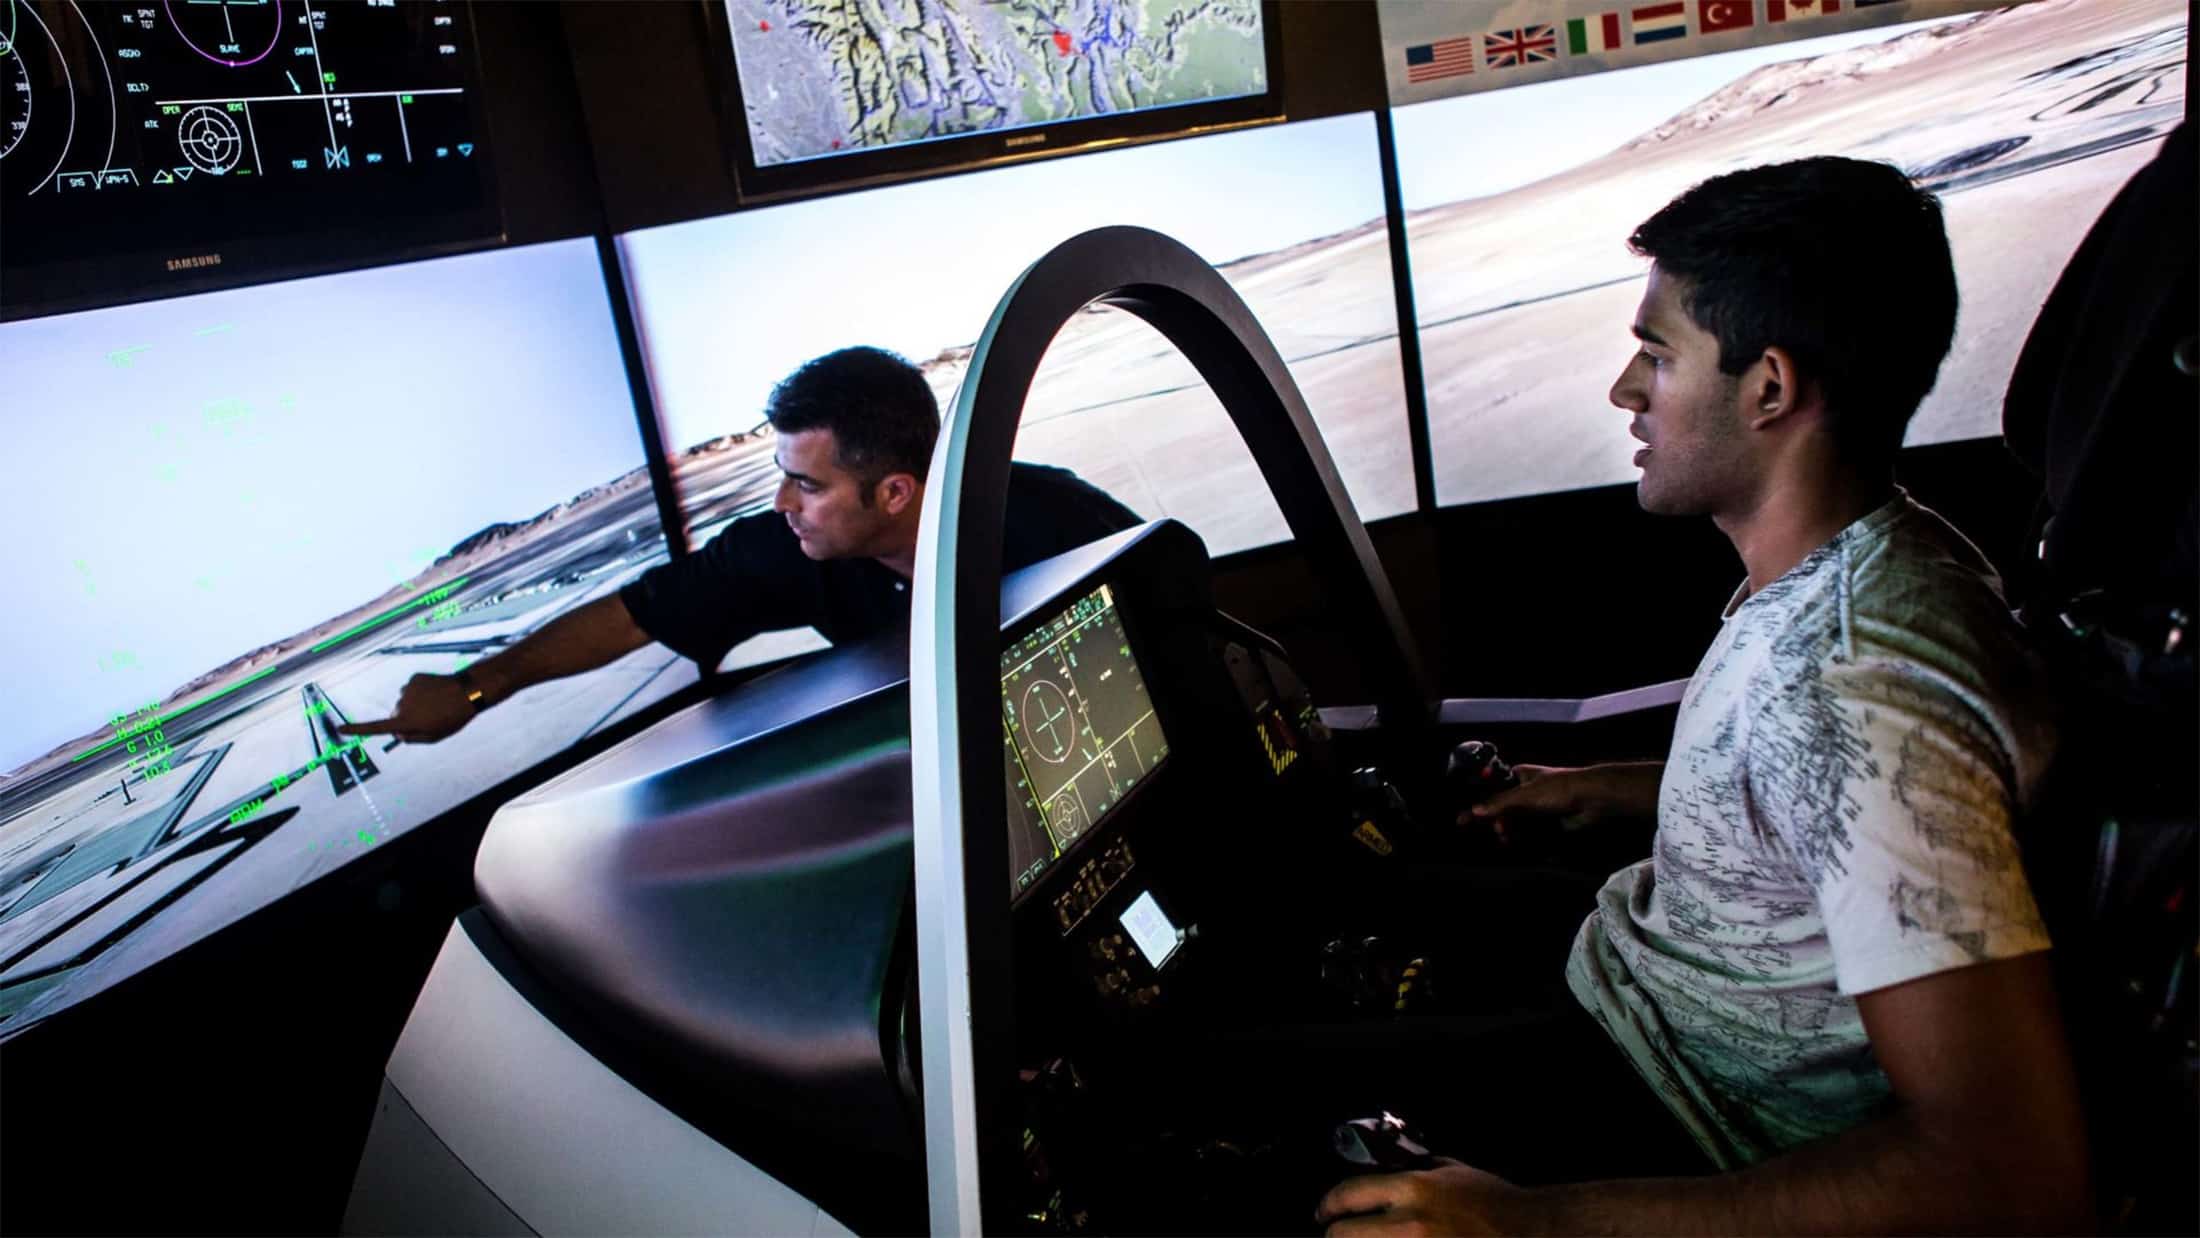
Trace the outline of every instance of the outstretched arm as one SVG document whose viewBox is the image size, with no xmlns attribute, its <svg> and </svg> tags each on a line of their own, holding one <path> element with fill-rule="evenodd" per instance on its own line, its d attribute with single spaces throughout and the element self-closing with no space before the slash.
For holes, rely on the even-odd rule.
<svg viewBox="0 0 2200 1238">
<path fill-rule="evenodd" d="M 601 667 L 640 647 L 651 639 L 636 623 L 619 594 L 613 593 L 560 616 L 504 651 L 467 667 L 464 678 L 454 675 L 414 675 L 403 687 L 394 712 L 388 718 L 358 722 L 339 728 L 346 735 L 391 734 L 410 742 L 435 742 L 463 728 L 479 710 L 497 704 L 531 685 Z M 483 695 L 478 708 L 470 699 L 466 679 Z"/>
</svg>

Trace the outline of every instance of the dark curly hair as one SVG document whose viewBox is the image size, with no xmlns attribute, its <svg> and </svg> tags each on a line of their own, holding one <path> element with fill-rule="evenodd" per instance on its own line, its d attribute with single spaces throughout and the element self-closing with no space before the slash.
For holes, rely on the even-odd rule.
<svg viewBox="0 0 2200 1238">
<path fill-rule="evenodd" d="M 774 386 L 765 413 L 777 432 L 794 433 L 823 428 L 833 432 L 838 463 L 862 481 L 864 505 L 871 504 L 877 482 L 898 471 L 925 477 L 941 420 L 936 398 L 920 370 L 899 355 L 877 348 L 861 346 L 842 349 L 808 361 Z"/>
<path fill-rule="evenodd" d="M 1821 383 L 1835 440 L 1859 462 L 1890 464 L 1913 414 L 1933 384 L 1952 343 L 1959 295 L 1939 201 L 1889 164 L 1833 157 L 1816 157 L 1741 170 L 1709 179 L 1689 189 L 1636 228 L 1629 246 L 1685 285 L 1684 304 L 1692 320 L 1719 341 L 1721 371 L 1738 376 L 1770 346 L 1785 348 L 1803 371 Z"/>
</svg>

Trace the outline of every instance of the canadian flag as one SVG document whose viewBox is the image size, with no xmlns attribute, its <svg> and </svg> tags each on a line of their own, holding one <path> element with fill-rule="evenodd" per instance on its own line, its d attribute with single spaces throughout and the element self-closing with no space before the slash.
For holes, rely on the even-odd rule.
<svg viewBox="0 0 2200 1238">
<path fill-rule="evenodd" d="M 1841 11 L 1841 0 L 1767 0 L 1767 14 L 1769 23 L 1812 18 Z"/>
</svg>

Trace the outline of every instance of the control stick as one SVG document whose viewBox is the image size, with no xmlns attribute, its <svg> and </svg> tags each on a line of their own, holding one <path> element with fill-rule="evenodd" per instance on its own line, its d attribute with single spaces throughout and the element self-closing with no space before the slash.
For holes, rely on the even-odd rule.
<svg viewBox="0 0 2200 1238">
<path fill-rule="evenodd" d="M 1432 1168 L 1436 1159 L 1420 1141 L 1418 1133 L 1401 1119 L 1385 1111 L 1378 1117 L 1356 1119 L 1338 1124 L 1333 1131 L 1333 1146 L 1338 1156 L 1355 1166 L 1382 1172 L 1408 1172 Z"/>
<path fill-rule="evenodd" d="M 1468 740 L 1457 745 L 1449 756 L 1444 776 L 1446 792 L 1456 808 L 1461 810 L 1519 784 L 1517 774 L 1503 758 L 1494 744 L 1478 740 Z"/>
</svg>

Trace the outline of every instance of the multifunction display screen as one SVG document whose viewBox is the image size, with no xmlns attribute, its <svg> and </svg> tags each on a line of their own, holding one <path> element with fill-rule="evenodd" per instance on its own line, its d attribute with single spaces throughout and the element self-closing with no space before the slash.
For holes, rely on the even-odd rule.
<svg viewBox="0 0 2200 1238">
<path fill-rule="evenodd" d="M 1009 647 L 1002 657 L 1003 744 L 1010 810 L 1010 874 L 1013 895 L 1021 893 L 1165 759 L 1169 748 L 1108 585 L 1101 585 Z"/>
</svg>

